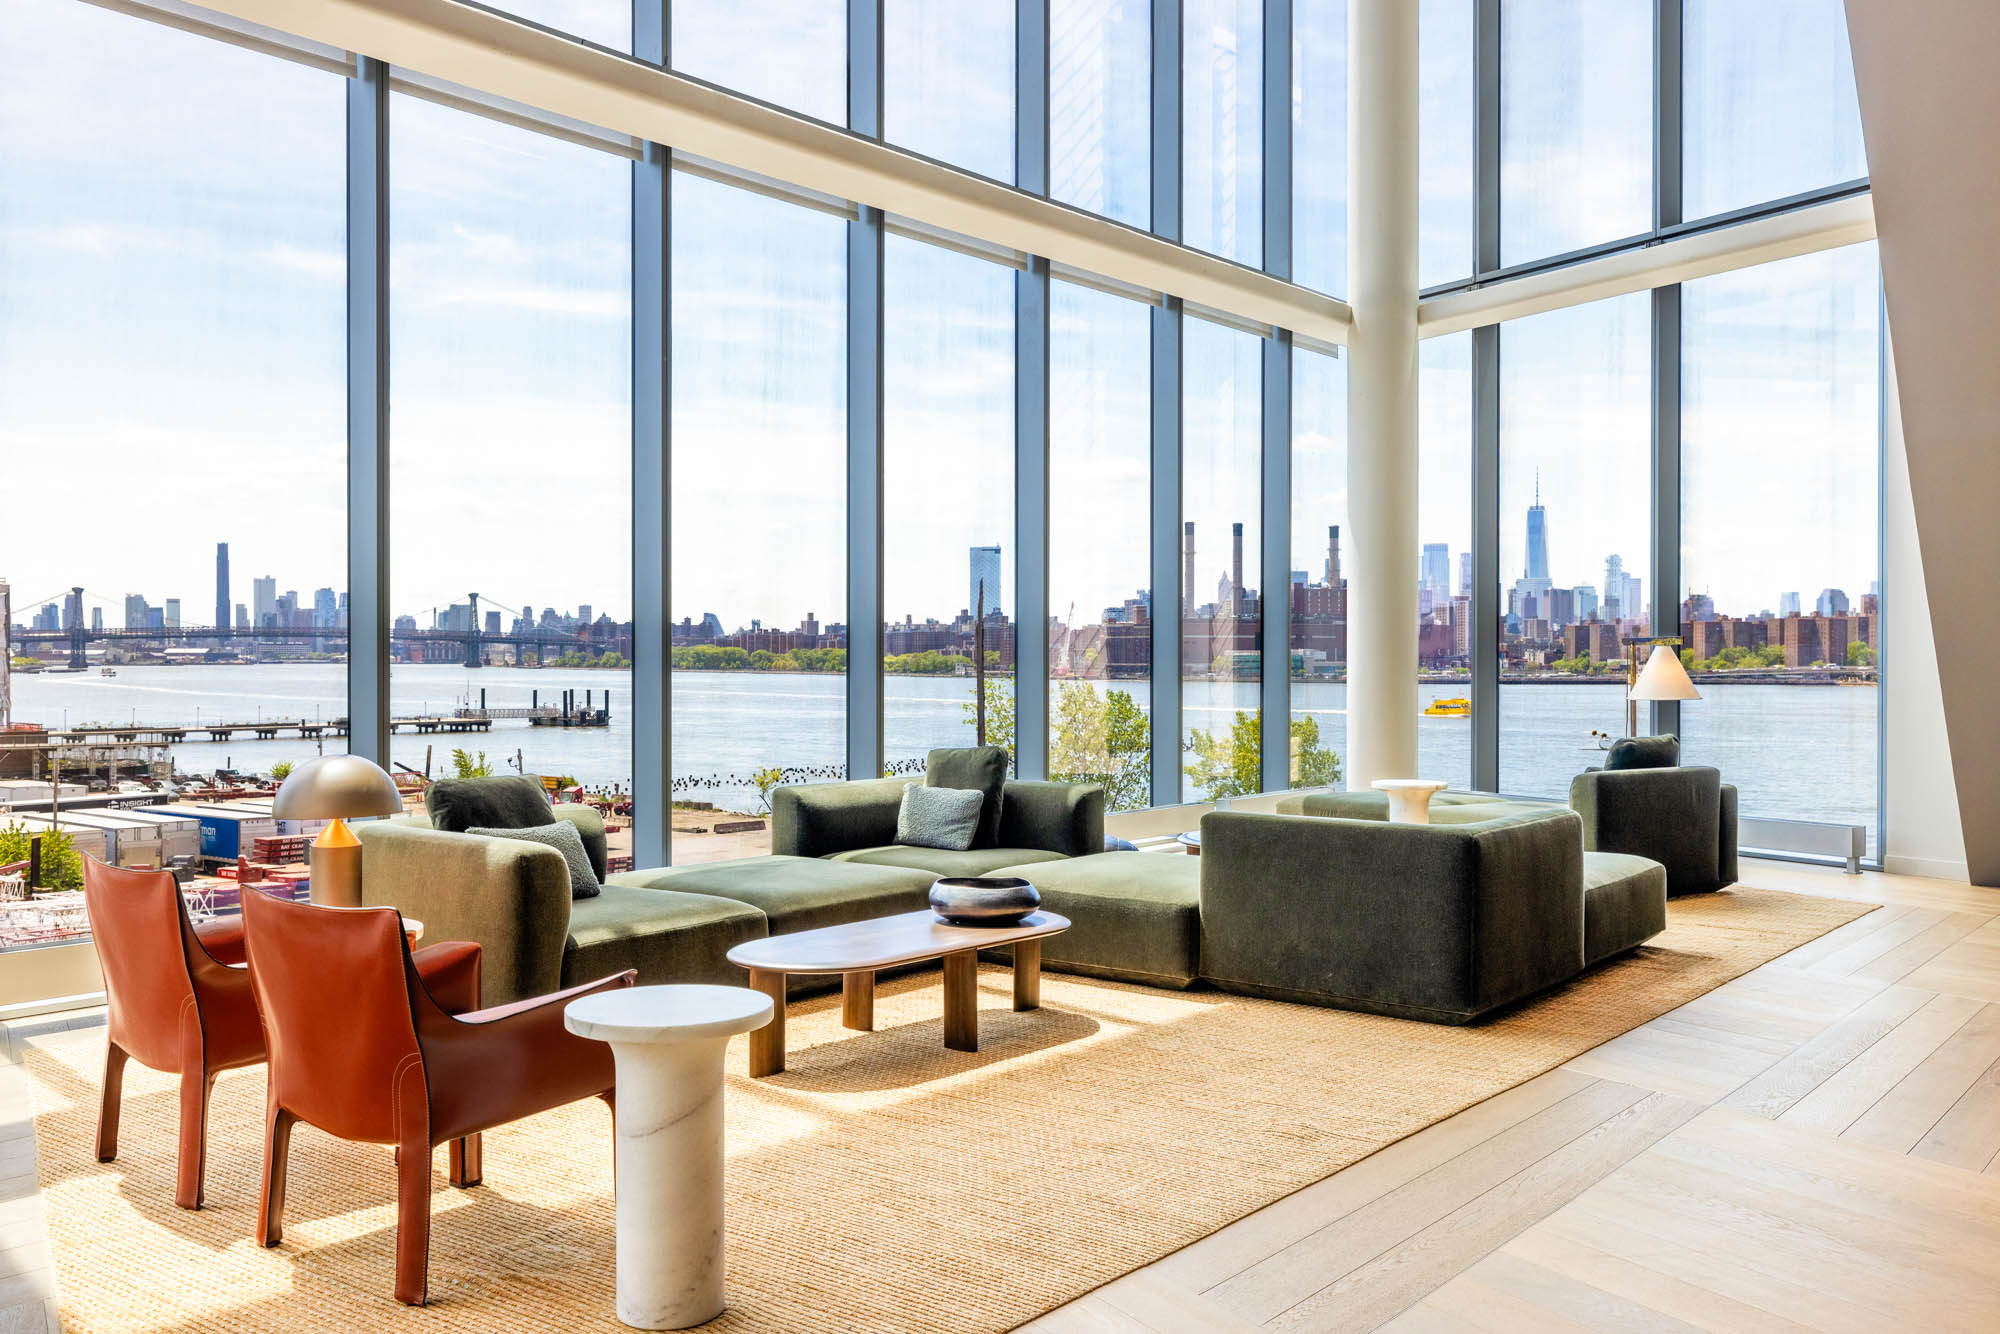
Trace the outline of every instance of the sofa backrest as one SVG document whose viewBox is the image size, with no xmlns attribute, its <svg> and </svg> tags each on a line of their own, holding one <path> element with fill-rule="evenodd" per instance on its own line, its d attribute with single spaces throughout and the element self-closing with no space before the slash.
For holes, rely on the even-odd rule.
<svg viewBox="0 0 2000 1334">
<path fill-rule="evenodd" d="M 1285 794 L 1276 801 L 1275 809 L 1279 814 L 1358 819 L 1388 820 L 1388 798 L 1386 793 L 1373 791 L 1348 791 L 1331 788 Z M 1434 823 L 1439 821 L 1439 814 L 1446 810 L 1507 804 L 1505 798 L 1485 793 L 1445 791 L 1433 794 L 1430 805 Z"/>
<path fill-rule="evenodd" d="M 1572 811 L 1552 807 L 1516 810 L 1468 824 L 1419 826 L 1364 820 L 1218 812 L 1202 818 L 1202 974 L 1221 985 L 1292 999 L 1317 1000 L 1413 1017 L 1462 1021 L 1561 981 L 1581 970 L 1584 950 L 1581 823 Z"/>
</svg>

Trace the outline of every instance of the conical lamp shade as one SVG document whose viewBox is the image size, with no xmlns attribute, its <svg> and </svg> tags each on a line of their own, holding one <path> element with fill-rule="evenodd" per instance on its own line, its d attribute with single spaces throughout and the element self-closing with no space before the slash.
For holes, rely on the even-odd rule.
<svg viewBox="0 0 2000 1334">
<path fill-rule="evenodd" d="M 1628 695 L 1631 700 L 1646 701 L 1694 700 L 1701 698 L 1684 668 L 1675 649 L 1669 645 L 1657 643 Z"/>
</svg>

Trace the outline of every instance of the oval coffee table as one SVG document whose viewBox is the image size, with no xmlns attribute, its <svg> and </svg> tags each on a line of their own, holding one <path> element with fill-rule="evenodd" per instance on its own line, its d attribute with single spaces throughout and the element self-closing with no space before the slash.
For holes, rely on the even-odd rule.
<svg viewBox="0 0 2000 1334">
<path fill-rule="evenodd" d="M 1014 1010 L 1027 1011 L 1039 1008 L 1041 940 L 1070 928 L 1069 918 L 1038 910 L 1011 927 L 972 927 L 944 924 L 929 909 L 751 941 L 733 947 L 725 957 L 750 971 L 750 987 L 770 997 L 774 1008 L 771 1024 L 752 1033 L 749 1074 L 761 1078 L 785 1070 L 784 1018 L 787 976 L 794 973 L 839 974 L 843 977 L 843 1026 L 872 1032 L 875 970 L 942 957 L 944 968 L 944 1045 L 954 1050 L 977 1051 L 977 953 L 981 949 L 1013 945 Z"/>
<path fill-rule="evenodd" d="M 565 1006 L 564 1023 L 574 1034 L 610 1043 L 615 1067 L 616 1311 L 623 1323 L 644 1329 L 682 1329 L 706 1323 L 724 1310 L 724 1146 L 722 1058 L 730 1036 L 766 1025 L 774 1011 L 770 998 L 745 988 L 707 985 L 667 985 L 628 988 L 581 997 Z"/>
</svg>

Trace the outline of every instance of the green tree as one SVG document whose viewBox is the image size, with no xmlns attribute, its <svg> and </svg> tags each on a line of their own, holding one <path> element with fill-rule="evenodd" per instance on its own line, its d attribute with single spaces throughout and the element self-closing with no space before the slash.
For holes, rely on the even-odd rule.
<svg viewBox="0 0 2000 1334">
<path fill-rule="evenodd" d="M 751 653 L 749 657 L 749 668 L 754 671 L 769 671 L 776 660 L 776 655 L 765 649 L 760 649 Z"/>
<path fill-rule="evenodd" d="M 989 678 L 984 682 L 986 711 L 986 744 L 1006 749 L 1010 771 L 1015 760 L 1016 716 L 1011 680 Z M 976 716 L 975 701 L 968 699 L 961 706 L 969 725 Z"/>
<path fill-rule="evenodd" d="M 82 884 L 82 858 L 67 832 L 59 829 L 31 831 L 14 822 L 0 829 L 0 865 L 29 861 L 33 841 L 39 837 L 41 846 L 40 861 L 40 882 L 42 887 L 56 889 L 79 889 Z"/>
<path fill-rule="evenodd" d="M 1217 736 L 1196 728 L 1191 735 L 1192 758 L 1187 767 L 1192 784 L 1205 800 L 1254 794 L 1263 790 L 1261 760 L 1261 715 L 1239 710 L 1227 736 Z M 1331 786 L 1340 780 L 1341 771 L 1337 755 L 1322 745 L 1317 720 L 1309 716 L 1291 720 L 1290 729 L 1292 786 L 1297 787 Z"/>
<path fill-rule="evenodd" d="M 271 765 L 270 776 L 275 780 L 281 783 L 290 776 L 294 768 L 293 761 L 282 761 Z"/>
<path fill-rule="evenodd" d="M 785 781 L 785 772 L 782 768 L 767 767 L 754 770 L 752 774 L 752 781 L 758 792 L 760 805 L 759 814 L 770 814 L 771 808 L 770 792 Z"/>
<path fill-rule="evenodd" d="M 1104 787 L 1107 810 L 1130 810 L 1150 804 L 1150 721 L 1127 690 L 1108 689 L 1102 696 L 1090 681 L 1066 680 L 1058 683 L 1052 706 L 1053 721 L 1049 760 L 1050 775 L 1060 781 L 1097 783 Z"/>
<path fill-rule="evenodd" d="M 473 754 L 461 748 L 453 748 L 450 757 L 454 779 L 469 779 L 491 777 L 493 771 L 486 754 L 483 750 L 478 752 L 475 759 Z"/>
<path fill-rule="evenodd" d="M 1849 642 L 1846 652 L 1846 665 L 1852 667 L 1864 667 L 1876 665 L 1877 652 L 1863 641 L 1857 640 Z"/>
</svg>

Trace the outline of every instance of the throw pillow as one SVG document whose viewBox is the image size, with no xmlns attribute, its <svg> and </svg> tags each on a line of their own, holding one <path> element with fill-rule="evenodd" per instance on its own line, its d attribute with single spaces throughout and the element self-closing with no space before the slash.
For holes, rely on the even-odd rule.
<svg viewBox="0 0 2000 1334">
<path fill-rule="evenodd" d="M 927 756 L 925 786 L 935 789 L 967 789 L 981 791 L 983 799 L 978 826 L 971 846 L 982 848 L 998 846 L 1004 788 L 1007 772 L 1007 751 L 1000 746 L 935 748 Z"/>
<path fill-rule="evenodd" d="M 898 814 L 896 840 L 897 845 L 963 851 L 971 848 L 981 820 L 983 796 L 978 790 L 926 786 L 910 783 L 905 785 Z"/>
<path fill-rule="evenodd" d="M 550 824 L 515 828 L 495 827 L 475 827 L 464 830 L 468 834 L 533 842 L 552 847 L 562 854 L 568 868 L 573 901 L 597 897 L 601 887 L 589 860 L 579 830 L 568 821 L 559 819 Z"/>
<path fill-rule="evenodd" d="M 1621 738 L 1613 742 L 1603 767 L 1607 770 L 1619 770 L 1676 767 L 1679 762 L 1679 745 L 1677 737 L 1670 735 L 1634 738 Z"/>
<path fill-rule="evenodd" d="M 425 802 L 433 827 L 461 833 L 473 827 L 520 828 L 553 824 L 557 821 L 539 777 L 525 775 L 437 781 L 426 791 Z"/>
</svg>

